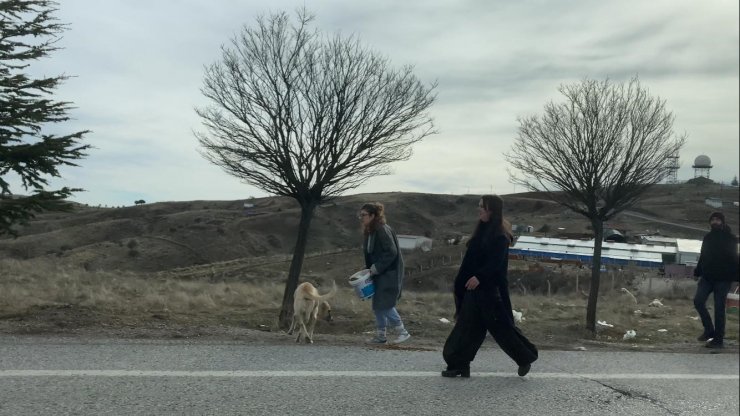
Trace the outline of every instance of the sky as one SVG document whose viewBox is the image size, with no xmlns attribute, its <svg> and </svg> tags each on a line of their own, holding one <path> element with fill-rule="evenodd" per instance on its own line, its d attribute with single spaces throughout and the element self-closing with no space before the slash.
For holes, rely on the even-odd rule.
<svg viewBox="0 0 740 416">
<path fill-rule="evenodd" d="M 484 0 L 265 1 L 247 0 L 61 0 L 56 16 L 69 27 L 58 44 L 62 49 L 31 65 L 32 73 L 73 76 L 56 91 L 56 98 L 74 103 L 70 121 L 57 128 L 68 132 L 91 129 L 84 142 L 95 146 L 76 168 L 62 168 L 62 178 L 53 180 L 50 187 L 70 186 L 86 189 L 71 198 L 80 203 L 110 206 L 132 205 L 134 201 L 235 200 L 268 195 L 217 168 L 201 156 L 194 131 L 204 131 L 194 108 L 209 104 L 200 92 L 205 66 L 220 60 L 220 49 L 246 26 L 254 26 L 256 16 L 284 11 L 292 14 L 303 5 L 316 16 L 313 27 L 327 34 L 357 35 L 364 45 L 389 58 L 392 66 L 413 65 L 416 76 L 424 83 L 437 83 L 437 100 L 430 110 L 438 133 L 414 145 L 411 159 L 391 164 L 392 175 L 375 177 L 346 194 L 395 191 L 456 194 L 509 193 L 525 191 L 511 184 L 504 156 L 516 137 L 519 117 L 541 114 L 547 101 L 563 102 L 557 87 L 587 78 L 625 82 L 636 75 L 652 95 L 662 98 L 675 117 L 674 132 L 688 137 L 680 156 L 679 181 L 693 178 L 693 160 L 702 153 L 712 159 L 711 178 L 728 183 L 739 172 L 739 35 L 738 0 L 606 0 L 516 1 Z"/>
</svg>

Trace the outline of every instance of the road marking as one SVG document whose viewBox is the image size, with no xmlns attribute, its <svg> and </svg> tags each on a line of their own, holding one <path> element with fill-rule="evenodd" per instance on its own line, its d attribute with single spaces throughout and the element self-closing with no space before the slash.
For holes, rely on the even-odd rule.
<svg viewBox="0 0 740 416">
<path fill-rule="evenodd" d="M 13 377 L 182 377 L 205 378 L 249 378 L 272 377 L 291 377 L 295 378 L 328 377 L 373 378 L 380 377 L 410 377 L 414 378 L 433 377 L 440 377 L 440 372 L 410 371 L 246 371 L 168 371 L 146 370 L 0 370 L 0 377 L 8 378 Z M 739 374 L 707 374 L 655 373 L 651 374 L 639 373 L 542 373 L 532 372 L 525 378 L 548 379 L 597 379 L 601 380 L 614 379 L 645 380 L 736 380 L 740 379 Z M 512 373 L 494 372 L 475 372 L 470 375 L 477 377 L 512 378 L 519 377 Z"/>
</svg>

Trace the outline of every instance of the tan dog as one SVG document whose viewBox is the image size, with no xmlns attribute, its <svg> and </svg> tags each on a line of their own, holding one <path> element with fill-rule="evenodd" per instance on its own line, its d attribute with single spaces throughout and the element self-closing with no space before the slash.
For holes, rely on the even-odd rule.
<svg viewBox="0 0 740 416">
<path fill-rule="evenodd" d="M 337 288 L 335 282 L 332 282 L 332 289 L 327 293 L 320 296 L 318 291 L 310 282 L 304 282 L 297 287 L 294 294 L 293 318 L 289 329 L 288 334 L 292 334 L 296 327 L 299 332 L 295 342 L 299 343 L 302 335 L 307 343 L 313 343 L 313 334 L 316 322 L 320 314 L 326 321 L 332 321 L 331 308 L 327 300 L 331 298 L 336 294 Z"/>
</svg>

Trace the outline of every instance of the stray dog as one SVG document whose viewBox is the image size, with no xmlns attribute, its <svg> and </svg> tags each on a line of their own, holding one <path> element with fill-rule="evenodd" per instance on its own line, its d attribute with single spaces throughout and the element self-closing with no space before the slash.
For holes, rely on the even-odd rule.
<svg viewBox="0 0 740 416">
<path fill-rule="evenodd" d="M 318 290 L 310 282 L 304 282 L 297 287 L 294 293 L 293 318 L 289 329 L 288 334 L 292 334 L 295 328 L 299 331 L 295 342 L 299 343 L 303 336 L 307 343 L 313 343 L 313 333 L 319 314 L 328 322 L 332 321 L 331 312 L 331 308 L 327 300 L 331 298 L 335 295 L 337 290 L 336 283 L 332 282 L 333 287 L 329 292 L 320 296 Z"/>
</svg>

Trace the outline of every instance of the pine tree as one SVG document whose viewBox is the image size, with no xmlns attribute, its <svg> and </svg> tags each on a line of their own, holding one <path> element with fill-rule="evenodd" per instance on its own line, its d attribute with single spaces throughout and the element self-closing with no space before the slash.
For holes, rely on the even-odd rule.
<svg viewBox="0 0 740 416">
<path fill-rule="evenodd" d="M 53 100 L 52 92 L 69 76 L 33 77 L 26 72 L 31 62 L 45 57 L 57 49 L 56 43 L 67 25 L 59 23 L 53 16 L 58 3 L 45 0 L 1 0 L 0 5 L 0 234 L 17 235 L 17 224 L 24 224 L 37 213 L 47 210 L 70 210 L 70 204 L 64 200 L 79 189 L 64 188 L 57 190 L 47 190 L 49 178 L 60 177 L 59 166 L 77 166 L 74 161 L 85 156 L 85 151 L 91 146 L 80 143 L 87 130 L 61 135 L 47 132 L 51 126 L 68 120 L 67 112 L 72 108 L 71 103 Z M 14 195 L 11 191 L 10 176 L 19 182 L 27 195 Z"/>
</svg>

